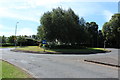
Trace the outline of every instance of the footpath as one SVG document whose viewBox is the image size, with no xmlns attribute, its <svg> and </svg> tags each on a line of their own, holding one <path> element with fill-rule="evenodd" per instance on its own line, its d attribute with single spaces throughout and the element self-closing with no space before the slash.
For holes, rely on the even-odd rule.
<svg viewBox="0 0 120 80">
<path fill-rule="evenodd" d="M 109 66 L 116 67 L 120 68 L 120 64 L 119 60 L 120 56 L 120 49 L 115 49 L 117 50 L 112 49 L 114 50 L 110 49 L 108 49 L 112 51 L 111 52 L 106 54 L 106 55 L 101 56 L 97 57 L 89 58 L 83 60 L 86 62 L 87 62 L 99 64 L 105 65 Z"/>
<path fill-rule="evenodd" d="M 84 61 L 93 63 L 105 65 L 115 67 L 119 67 L 120 69 L 120 66 L 118 62 L 118 60 L 111 58 L 95 58 L 91 59 L 85 59 Z"/>
</svg>

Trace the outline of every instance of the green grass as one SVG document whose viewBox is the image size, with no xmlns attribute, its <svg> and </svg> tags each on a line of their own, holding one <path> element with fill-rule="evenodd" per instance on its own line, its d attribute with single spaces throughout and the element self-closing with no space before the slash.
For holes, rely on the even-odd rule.
<svg viewBox="0 0 120 80">
<path fill-rule="evenodd" d="M 85 53 L 96 52 L 109 51 L 105 49 L 105 50 L 102 48 L 87 48 L 85 49 L 47 49 L 44 51 L 49 52 L 55 52 L 53 53 L 58 52 L 74 52 Z M 37 46 L 29 46 L 25 47 L 17 48 L 16 50 L 29 51 L 43 52 L 44 50 L 44 49 Z"/>
<path fill-rule="evenodd" d="M 3 71 L 0 70 L 0 74 L 2 74 L 2 77 L 0 77 L 1 78 L 31 78 L 31 76 L 27 73 L 19 68 L 11 64 L 10 64 L 7 62 L 0 60 L 0 69 L 3 69 L 1 70 Z"/>
<path fill-rule="evenodd" d="M 44 49 L 37 46 L 28 46 L 26 47 L 16 48 L 16 50 L 20 50 L 29 51 L 43 51 Z"/>
</svg>

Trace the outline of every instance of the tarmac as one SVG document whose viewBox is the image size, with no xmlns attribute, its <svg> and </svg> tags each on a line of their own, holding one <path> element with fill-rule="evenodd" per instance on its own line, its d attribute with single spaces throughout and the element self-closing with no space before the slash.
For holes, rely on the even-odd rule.
<svg viewBox="0 0 120 80">
<path fill-rule="evenodd" d="M 107 66 L 117 67 L 120 68 L 120 64 L 118 63 L 119 60 L 118 59 L 119 57 L 114 58 L 111 54 L 110 56 L 107 57 L 100 57 L 100 58 L 86 58 L 86 59 L 84 59 L 85 62 L 96 63 L 96 64 L 107 65 Z M 15 50 L 14 48 L 13 50 L 10 51 L 15 51 L 15 52 L 27 52 L 28 53 L 30 52 L 30 53 L 36 53 L 39 54 L 40 52 L 35 52 L 35 51 L 21 51 L 21 50 Z M 43 54 L 52 54 L 51 52 L 41 52 L 41 53 L 43 53 Z M 120 52 L 120 50 L 118 50 L 118 54 Z M 110 52 L 113 50 L 109 49 L 110 50 Z M 68 53 L 68 54 L 72 54 L 72 53 Z M 62 54 L 58 52 L 59 54 Z M 81 53 L 81 54 L 84 54 L 84 53 Z M 67 54 L 66 52 L 65 54 Z M 74 55 L 75 53 L 73 53 Z M 77 52 L 76 54 L 78 54 Z M 90 54 L 89 52 L 88 54 Z M 54 53 L 53 53 L 54 54 Z"/>
<path fill-rule="evenodd" d="M 35 78 L 97 78 L 97 79 L 98 80 L 98 78 L 114 78 L 118 78 L 118 75 L 119 65 L 117 65 L 118 63 L 118 49 L 111 49 L 113 48 L 107 49 L 112 51 L 108 53 L 86 54 L 88 55 L 81 54 L 77 55 L 73 54 L 69 55 L 70 54 L 37 54 L 28 52 L 16 52 L 10 51 L 11 49 L 9 48 L 7 49 L 2 49 L 2 54 L 1 53 L 0 55 L 2 55 L 2 61 L 3 60 L 10 62 L 10 63 L 15 65 L 26 71 L 30 74 Z M 103 65 L 98 65 L 101 64 Z M 112 79 L 107 79 L 110 80 Z M 103 80 L 105 79 L 101 79 Z"/>
</svg>

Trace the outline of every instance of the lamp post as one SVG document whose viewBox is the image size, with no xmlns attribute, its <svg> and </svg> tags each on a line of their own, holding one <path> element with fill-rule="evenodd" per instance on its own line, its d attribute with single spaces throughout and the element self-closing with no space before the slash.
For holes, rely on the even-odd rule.
<svg viewBox="0 0 120 80">
<path fill-rule="evenodd" d="M 17 22 L 15 28 L 15 39 L 14 38 L 15 42 L 15 49 L 16 47 L 17 42 L 16 44 L 17 41 L 16 40 L 17 39 L 16 35 L 17 31 L 17 24 L 20 22 Z"/>
</svg>

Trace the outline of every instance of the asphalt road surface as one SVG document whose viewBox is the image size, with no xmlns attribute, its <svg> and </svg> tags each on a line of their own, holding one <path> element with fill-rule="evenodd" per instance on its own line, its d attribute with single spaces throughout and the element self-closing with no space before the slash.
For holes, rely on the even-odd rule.
<svg viewBox="0 0 120 80">
<path fill-rule="evenodd" d="M 3 48 L 5 49 L 0 49 L 0 55 L 2 59 L 7 61 L 25 70 L 36 78 L 118 78 L 118 68 L 116 68 L 108 66 L 86 62 L 85 63 L 84 59 L 99 58 L 113 58 L 117 60 L 118 60 L 118 49 L 109 49 L 113 51 L 109 53 L 103 53 L 87 55 L 74 55 L 52 54 L 40 54 L 17 52 L 13 52 L 9 50 L 12 48 Z"/>
</svg>

